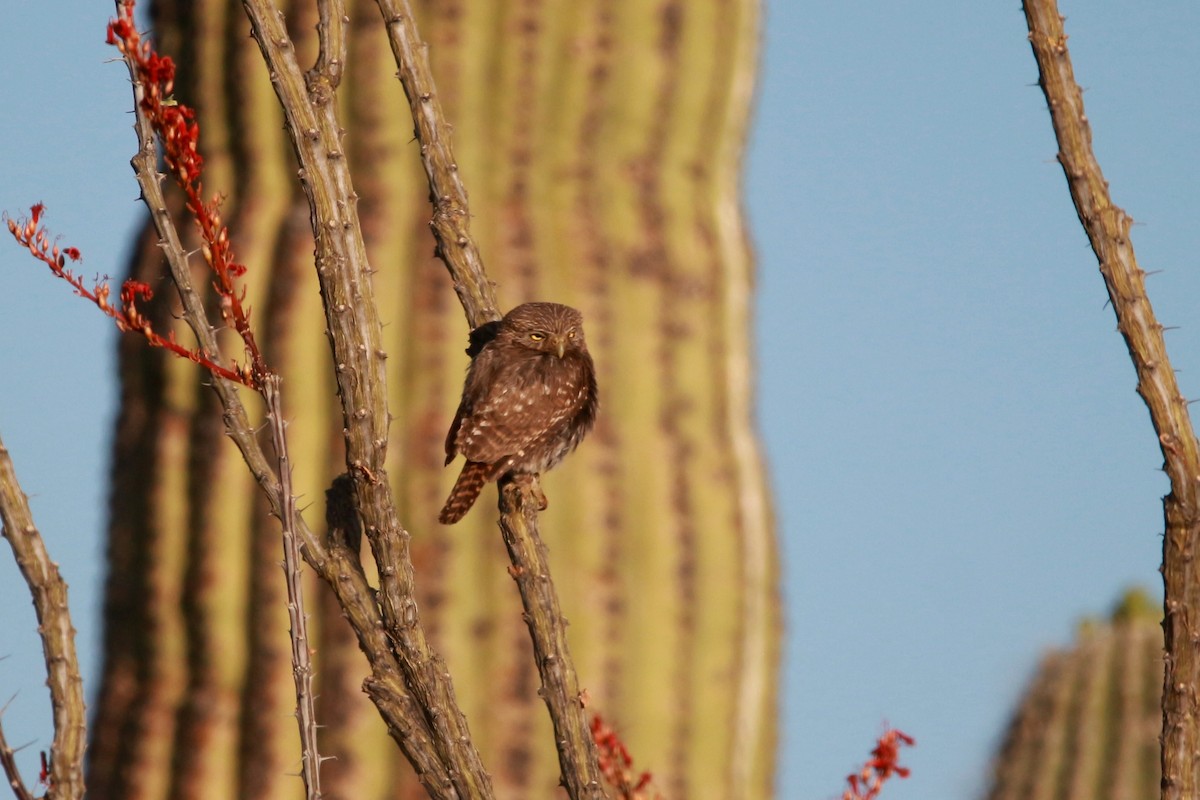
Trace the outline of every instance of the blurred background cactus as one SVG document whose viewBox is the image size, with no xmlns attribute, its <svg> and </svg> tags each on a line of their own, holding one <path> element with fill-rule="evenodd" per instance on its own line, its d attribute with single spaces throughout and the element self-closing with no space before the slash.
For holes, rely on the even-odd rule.
<svg viewBox="0 0 1200 800">
<path fill-rule="evenodd" d="M 473 227 L 504 308 L 535 298 L 580 307 L 599 372 L 603 409 L 596 432 L 573 458 L 544 482 L 551 506 L 542 518 L 582 685 L 668 798 L 769 798 L 773 781 L 780 626 L 774 532 L 759 445 L 752 423 L 750 313 L 753 267 L 740 204 L 740 167 L 756 67 L 760 7 L 755 0 L 534 2 L 455 0 L 416 4 L 472 205 Z M 170 798 L 292 798 L 301 794 L 277 529 L 231 445 L 201 370 L 121 338 L 121 408 L 115 436 L 103 664 L 90 754 L 89 793 L 100 800 Z M 428 195 L 407 110 L 375 3 L 350 1 L 349 65 L 337 97 L 385 328 L 393 422 L 389 469 L 413 543 L 425 622 L 446 661 L 501 798 L 553 797 L 559 772 L 518 602 L 497 535 L 492 489 L 461 525 L 443 529 L 435 517 L 455 474 L 442 468 L 441 447 L 466 367 L 467 328 L 444 268 L 433 257 Z M 343 468 L 336 401 L 313 267 L 308 215 L 270 83 L 239 3 L 229 0 L 156 0 L 150 26 L 160 49 L 180 62 L 176 96 L 198 109 L 208 192 L 222 192 L 264 351 L 286 381 L 295 480 L 313 526 L 321 525 L 323 491 Z M 314 584 L 318 693 L 327 798 L 403 798 L 423 795 L 360 689 L 365 666 L 334 602 Z M 316 11 L 312 0 L 281 2 L 302 64 L 314 61 Z M 157 248 L 146 231 L 129 272 L 157 288 L 164 281 Z M 156 308 L 160 326 L 170 325 L 171 307 Z"/>
<path fill-rule="evenodd" d="M 1108 620 L 1087 620 L 1080 624 L 1076 643 L 1072 647 L 1049 651 L 1041 661 L 1011 721 L 994 764 L 988 800 L 1150 800 L 1160 795 L 1160 753 L 1163 632 L 1161 605 L 1139 590 L 1128 591 Z"/>
</svg>

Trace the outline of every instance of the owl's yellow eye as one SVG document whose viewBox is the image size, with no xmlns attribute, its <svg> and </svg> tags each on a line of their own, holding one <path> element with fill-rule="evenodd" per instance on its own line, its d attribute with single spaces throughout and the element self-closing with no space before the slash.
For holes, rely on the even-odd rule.
<svg viewBox="0 0 1200 800">
<path fill-rule="evenodd" d="M 567 335 L 569 339 L 574 339 L 576 335 L 576 333 L 575 329 L 570 329 L 572 330 L 569 330 Z"/>
<path fill-rule="evenodd" d="M 530 333 L 529 337 L 532 341 L 539 342 L 545 339 L 545 334 L 536 332 L 534 333 Z"/>
</svg>

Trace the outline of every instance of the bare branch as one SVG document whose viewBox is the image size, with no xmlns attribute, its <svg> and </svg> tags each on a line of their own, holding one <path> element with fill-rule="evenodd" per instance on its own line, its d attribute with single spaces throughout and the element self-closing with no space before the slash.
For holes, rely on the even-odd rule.
<svg viewBox="0 0 1200 800">
<path fill-rule="evenodd" d="M 320 91 L 333 93 L 339 85 L 344 72 L 347 48 L 346 43 L 346 26 L 348 22 L 344 0 L 317 0 L 319 19 L 317 27 L 319 42 L 319 55 L 316 63 L 307 76 L 309 94 Z M 323 82 L 323 87 L 317 88 Z"/>
<path fill-rule="evenodd" d="M 542 686 L 539 692 L 547 706 L 553 725 L 563 783 L 573 800 L 606 798 L 597 750 L 584 709 L 577 676 L 566 642 L 566 625 L 550 575 L 546 548 L 538 532 L 536 504 L 531 488 L 517 479 L 503 482 L 500 488 L 501 530 L 512 564 L 510 572 L 519 587 Z"/>
<path fill-rule="evenodd" d="M 333 354 L 344 422 L 347 470 L 354 480 L 357 504 L 380 576 L 379 603 L 410 692 L 426 714 L 433 742 L 455 789 L 462 797 L 491 798 L 491 781 L 473 744 L 443 661 L 432 650 L 419 623 L 408 534 L 400 524 L 385 467 L 388 421 L 382 336 L 356 205 L 357 201 L 344 152 L 332 92 L 317 84 L 311 94 L 299 66 L 280 11 L 270 0 L 242 0 L 254 35 L 269 69 L 301 169 L 301 181 L 310 206 L 316 243 L 316 264 Z"/>
<path fill-rule="evenodd" d="M 26 786 L 20 775 L 15 759 L 15 752 L 9 745 L 4 734 L 2 724 L 0 724 L 0 766 L 3 770 L 11 788 L 17 800 L 35 800 L 33 795 Z M 0 709 L 0 721 L 2 723 L 3 709 Z"/>
<path fill-rule="evenodd" d="M 86 743 L 85 704 L 68 603 L 68 589 L 56 565 L 52 562 L 34 522 L 26 497 L 21 489 L 8 451 L 0 440 L 0 518 L 3 524 L 2 534 L 8 541 L 32 596 L 45 661 L 52 708 L 54 735 L 51 751 L 50 780 L 56 799 L 75 800 L 84 795 L 83 760 Z M 0 750 L 7 750 L 7 745 L 0 741 Z"/>
<path fill-rule="evenodd" d="M 1091 147 L 1091 131 L 1084 109 L 1081 91 L 1074 78 L 1062 19 L 1054 0 L 1026 0 L 1024 7 L 1033 49 L 1059 147 L 1059 156 L 1078 215 L 1092 245 L 1138 379 L 1137 390 L 1146 403 L 1163 455 L 1172 491 L 1164 499 L 1165 531 L 1163 559 L 1166 659 L 1163 700 L 1162 798 L 1191 798 L 1200 795 L 1200 625 L 1200 573 L 1193 555 L 1200 547 L 1200 449 L 1166 349 L 1162 327 L 1154 316 L 1130 238 L 1131 217 L 1111 202 L 1108 187 Z"/>
<path fill-rule="evenodd" d="M 338 548 L 327 549 L 299 515 L 294 516 L 304 558 L 334 591 L 371 665 L 376 691 L 371 695 L 394 737 L 435 799 L 456 797 L 445 788 L 451 784 L 433 747 L 427 721 L 398 678 L 400 669 L 384 630 L 382 617 L 355 555 Z M 183 306 L 185 320 L 193 330 L 203 351 L 214 354 L 220 351 L 200 297 L 192 284 L 187 255 L 166 204 L 157 170 L 157 152 L 152 129 L 139 101 L 143 90 L 137 70 L 126 55 L 134 92 L 135 126 L 140 149 L 131 161 Z M 281 485 L 257 440 L 235 384 L 214 375 L 212 385 L 222 405 L 226 429 L 269 502 L 273 514 L 282 518 L 285 514 Z"/>
<path fill-rule="evenodd" d="M 544 546 L 538 534 L 536 504 L 529 481 L 507 482 L 500 490 L 501 527 L 512 565 L 511 571 L 521 595 L 543 685 L 541 693 L 551 716 L 564 784 L 572 799 L 605 797 L 596 747 L 579 699 L 578 678 L 566 644 L 565 624 L 552 581 Z M 472 331 L 500 318 L 492 282 L 487 277 L 477 247 L 470 235 L 467 194 L 459 174 L 451 147 L 449 131 L 437 94 L 427 56 L 427 46 L 421 41 L 408 0 L 377 0 L 413 119 L 434 208 L 431 227 L 438 244 L 438 254 L 449 270 Z"/>
<path fill-rule="evenodd" d="M 427 47 L 420 39 L 408 0 L 376 0 L 386 24 L 389 40 L 398 68 L 398 75 L 408 100 L 420 146 L 421 158 L 430 186 L 434 210 L 431 227 L 438 244 L 437 252 L 452 276 L 454 286 L 472 329 L 501 318 L 493 285 L 486 275 L 478 249 L 470 234 L 468 198 L 453 155 L 449 131 L 436 91 L 427 56 Z"/>
<path fill-rule="evenodd" d="M 285 582 L 287 591 L 293 673 L 297 696 L 297 718 L 302 746 L 302 772 L 308 800 L 321 800 L 320 765 L 313 688 L 313 672 L 302 581 L 300 547 L 296 532 L 298 515 L 291 479 L 291 466 L 287 445 L 279 376 L 271 374 L 264 379 L 263 396 L 267 404 L 273 443 L 276 450 L 283 512 L 280 516 L 283 540 Z"/>
</svg>

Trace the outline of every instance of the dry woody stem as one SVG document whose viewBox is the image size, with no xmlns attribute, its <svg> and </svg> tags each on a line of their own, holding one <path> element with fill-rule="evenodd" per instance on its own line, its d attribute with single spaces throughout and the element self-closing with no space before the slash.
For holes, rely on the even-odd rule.
<svg viewBox="0 0 1200 800">
<path fill-rule="evenodd" d="M 444 762 L 432 744 L 428 723 L 399 678 L 399 666 L 383 628 L 383 622 L 371 590 L 356 559 L 343 548 L 326 548 L 297 514 L 294 518 L 305 559 L 332 588 L 372 666 L 369 692 L 393 736 L 433 798 L 455 798 Z M 139 150 L 131 162 L 159 236 L 161 246 L 182 301 L 185 319 L 195 334 L 203 353 L 219 353 L 213 328 L 209 322 L 201 300 L 192 283 L 185 250 L 166 205 L 157 168 L 157 156 L 152 128 L 140 103 L 145 86 L 133 64 L 127 56 L 134 93 Z M 224 410 L 226 428 L 268 500 L 273 514 L 285 519 L 285 491 L 254 436 L 247 413 L 233 383 L 214 374 L 213 385 Z"/>
<path fill-rule="evenodd" d="M 519 588 L 533 645 L 534 655 L 542 684 L 539 693 L 545 702 L 553 724 L 563 782 L 569 796 L 574 800 L 606 798 L 597 749 L 584 708 L 583 697 L 566 643 L 566 625 L 550 575 L 546 548 L 538 533 L 536 502 L 530 502 L 529 489 L 516 481 L 505 481 L 501 487 L 501 530 L 512 564 L 510 572 Z"/>
<path fill-rule="evenodd" d="M 387 630 L 403 672 L 407 688 L 424 711 L 434 747 L 453 788 L 461 797 L 486 798 L 492 795 L 491 782 L 472 740 L 444 664 L 427 642 L 418 617 L 408 532 L 401 527 L 384 464 L 387 444 L 388 415 L 381 334 L 364 243 L 356 209 L 357 199 L 342 146 L 331 81 L 311 72 L 307 80 L 301 72 L 280 10 L 267 0 L 243 0 L 254 36 L 269 68 L 301 170 L 300 179 L 309 202 L 316 242 L 316 262 L 343 412 L 347 471 L 354 480 L 356 503 L 381 577 L 378 596 Z"/>
<path fill-rule="evenodd" d="M 1106 182 L 1091 147 L 1091 131 L 1071 65 L 1063 23 L 1054 0 L 1027 0 L 1024 5 L 1032 46 L 1059 147 L 1058 160 L 1062 165 L 1077 213 L 1095 253 L 1122 334 L 1137 374 L 1137 391 L 1147 405 L 1160 444 L 1172 491 L 1164 498 L 1165 532 L 1162 571 L 1165 580 L 1164 626 L 1166 651 L 1163 699 L 1162 798 L 1169 799 L 1200 797 L 1200 575 L 1194 555 L 1200 547 L 1200 447 L 1166 350 L 1162 325 L 1156 320 L 1145 290 L 1145 274 L 1138 266 L 1130 238 L 1131 218 L 1111 201 Z"/>
<path fill-rule="evenodd" d="M 406 94 L 414 122 L 414 132 L 420 145 L 421 159 L 430 187 L 430 197 L 434 212 L 430 225 L 438 245 L 437 252 L 449 271 L 471 329 L 501 318 L 492 282 L 487 278 L 478 248 L 470 234 L 467 192 L 459 174 L 451 145 L 450 131 L 438 98 L 429 63 L 426 44 L 420 40 L 409 0 L 377 0 L 387 31 L 389 42 L 398 67 L 398 76 Z"/>
<path fill-rule="evenodd" d="M 153 50 L 143 44 L 132 27 L 132 5 L 117 2 L 118 18 L 110 27 L 110 40 L 121 50 L 135 88 L 135 125 L 140 149 L 131 162 L 154 222 L 185 312 L 185 318 L 198 339 L 205 365 L 210 367 L 214 387 L 226 412 L 227 427 L 263 487 L 270 485 L 271 506 L 283 525 L 292 648 L 297 692 L 297 717 L 303 749 L 303 776 L 308 800 L 319 800 L 321 795 L 311 665 L 308 649 L 296 534 L 298 517 L 290 488 L 290 472 L 275 477 L 250 430 L 247 414 L 227 373 L 215 368 L 220 351 L 202 301 L 192 285 L 187 257 L 161 191 L 161 177 L 157 172 L 156 132 L 164 144 L 165 160 L 188 197 L 187 204 L 205 241 L 205 254 L 216 277 L 215 283 L 225 301 L 227 319 L 244 339 L 249 367 L 238 371 L 246 383 L 264 392 L 272 419 L 272 432 L 281 470 L 288 469 L 278 378 L 269 373 L 249 327 L 249 310 L 242 306 L 234 281 L 245 269 L 233 262 L 226 231 L 220 221 L 217 201 L 207 205 L 200 199 L 199 178 L 203 163 L 197 154 L 187 160 L 195 143 L 195 129 L 174 133 L 188 137 L 191 146 L 182 148 L 165 133 L 158 107 L 151 101 L 163 91 L 152 74 L 146 74 L 145 64 L 161 64 Z M 178 113 L 187 107 L 173 106 L 173 111 L 183 120 L 191 116 Z M 166 82 L 169 88 L 171 67 L 168 61 Z"/>
<path fill-rule="evenodd" d="M 545 700 L 553 724 L 563 784 L 572 800 L 605 797 L 597 751 L 581 701 L 578 677 L 567 646 L 564 620 L 550 574 L 545 546 L 540 537 L 532 481 L 507 482 L 500 490 L 501 527 L 529 627 Z M 427 55 L 427 46 L 421 41 L 408 0 L 377 0 L 410 109 L 426 175 L 429 181 L 433 215 L 431 227 L 438 244 L 437 254 L 446 265 L 472 331 L 500 318 L 491 281 L 487 278 L 478 249 L 470 235 L 468 199 L 451 147 L 450 131 L 439 102 Z"/>
<path fill-rule="evenodd" d="M 51 750 L 48 782 L 56 800 L 76 800 L 84 795 L 83 761 L 86 742 L 85 707 L 82 684 L 74 641 L 75 631 L 69 614 L 67 586 L 56 565 L 50 558 L 40 534 L 34 523 L 27 499 L 21 489 L 8 451 L 0 440 L 0 519 L 3 523 L 2 534 L 11 546 L 18 566 L 30 590 L 38 622 L 52 707 L 54 735 Z M 10 769 L 11 751 L 1 739 L 0 748 L 6 755 L 2 762 L 11 784 L 20 798 L 20 778 Z"/>
<path fill-rule="evenodd" d="M 273 443 L 276 449 L 282 504 L 281 522 L 283 542 L 285 582 L 287 588 L 293 675 L 298 699 L 296 711 L 302 745 L 302 773 L 308 800 L 319 800 L 322 796 L 320 785 L 320 763 L 313 685 L 313 671 L 305 607 L 301 566 L 301 551 L 297 533 L 299 515 L 292 490 L 291 465 L 288 453 L 279 376 L 271 374 L 264 378 L 263 396 L 267 404 Z"/>
<path fill-rule="evenodd" d="M 11 789 L 18 800 L 34 800 L 34 797 L 22 779 L 15 759 L 15 752 L 8 743 L 3 731 L 3 727 L 0 723 L 0 768 L 2 768 Z M 7 706 L 0 710 L 0 721 L 2 721 L 3 713 Z"/>
</svg>

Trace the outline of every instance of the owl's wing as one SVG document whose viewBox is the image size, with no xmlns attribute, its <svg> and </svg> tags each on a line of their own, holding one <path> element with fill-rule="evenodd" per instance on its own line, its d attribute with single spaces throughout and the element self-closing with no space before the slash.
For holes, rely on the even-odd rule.
<svg viewBox="0 0 1200 800">
<path fill-rule="evenodd" d="M 456 420 L 455 450 L 465 456 L 468 460 L 494 464 L 530 445 L 544 433 L 547 416 L 544 412 L 544 404 L 550 401 L 548 390 L 540 381 L 522 381 L 514 375 L 501 373 L 496 379 L 479 388 L 482 393 Z"/>
<path fill-rule="evenodd" d="M 445 441 L 445 465 L 449 465 L 458 453 L 462 453 L 470 460 L 477 460 L 463 449 L 463 443 L 459 439 L 464 421 L 471 417 L 474 408 L 486 395 L 489 386 L 494 383 L 500 365 L 494 348 L 484 345 L 480 351 L 473 356 L 465 379 L 463 393 Z"/>
<path fill-rule="evenodd" d="M 465 402 L 460 402 L 454 418 L 449 430 L 444 444 L 446 457 L 443 465 L 449 465 L 454 459 L 458 452 L 457 443 L 457 438 L 465 412 Z"/>
</svg>

